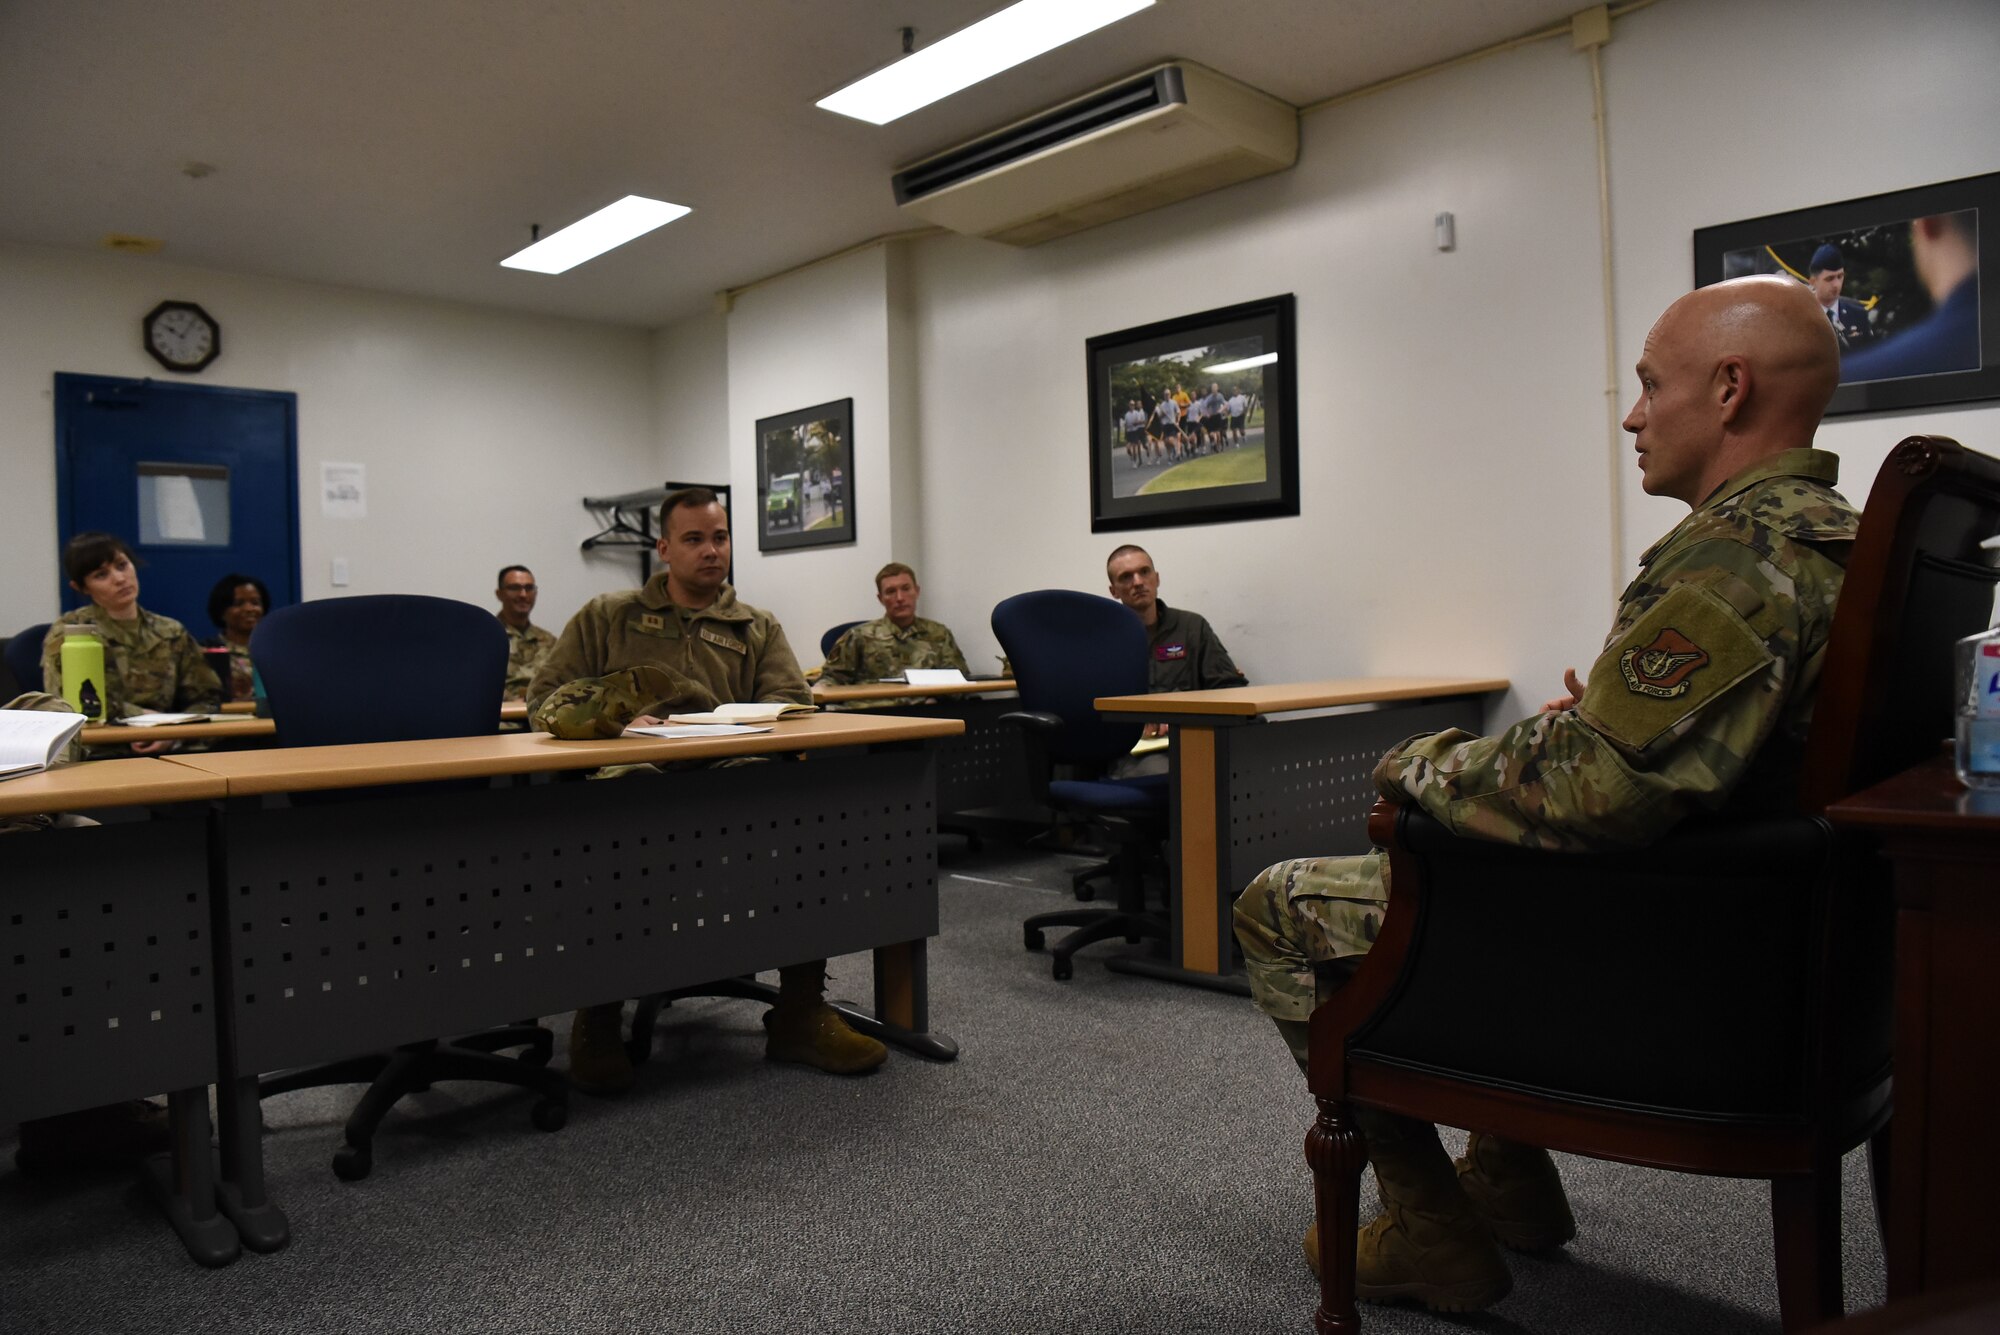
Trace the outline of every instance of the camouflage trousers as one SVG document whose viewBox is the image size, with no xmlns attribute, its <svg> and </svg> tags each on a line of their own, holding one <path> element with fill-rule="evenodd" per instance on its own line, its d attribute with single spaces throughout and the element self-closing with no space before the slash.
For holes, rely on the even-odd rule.
<svg viewBox="0 0 2000 1335">
<path fill-rule="evenodd" d="M 1316 965 L 1363 956 L 1377 939 L 1388 896 L 1388 862 L 1380 851 L 1357 856 L 1295 859 L 1270 866 L 1252 880 L 1233 904 L 1234 931 L 1243 951 L 1246 976 L 1256 1005 L 1276 1021 L 1302 1023 L 1331 990 Z"/>
</svg>

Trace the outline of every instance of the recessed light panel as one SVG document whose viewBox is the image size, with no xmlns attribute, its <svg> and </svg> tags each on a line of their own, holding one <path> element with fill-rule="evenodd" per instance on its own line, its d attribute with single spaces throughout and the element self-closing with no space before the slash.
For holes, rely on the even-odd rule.
<svg viewBox="0 0 2000 1335">
<path fill-rule="evenodd" d="M 817 106 L 879 126 L 1153 5 L 1156 0 L 1021 0 L 818 101 Z"/>
<path fill-rule="evenodd" d="M 502 266 L 556 275 L 692 212 L 689 207 L 634 195 L 629 195 L 499 261 Z"/>
</svg>

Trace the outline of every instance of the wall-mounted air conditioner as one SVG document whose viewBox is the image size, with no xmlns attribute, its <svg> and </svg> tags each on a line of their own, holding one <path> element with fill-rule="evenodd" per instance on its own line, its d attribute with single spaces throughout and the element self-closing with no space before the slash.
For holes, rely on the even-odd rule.
<svg viewBox="0 0 2000 1335">
<path fill-rule="evenodd" d="M 935 225 L 1016 245 L 1031 245 L 1291 166 L 1298 156 L 1297 112 L 1291 105 L 1191 62 L 1175 61 L 1141 73 L 911 165 L 892 177 L 897 201 L 907 213 Z"/>
</svg>

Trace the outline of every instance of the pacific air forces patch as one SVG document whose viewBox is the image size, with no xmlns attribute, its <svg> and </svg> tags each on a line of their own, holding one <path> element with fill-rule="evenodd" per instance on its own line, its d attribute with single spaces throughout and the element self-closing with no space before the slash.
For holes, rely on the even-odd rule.
<svg viewBox="0 0 2000 1335">
<path fill-rule="evenodd" d="M 1691 677 L 1710 662 L 1708 653 L 1674 627 L 1666 627 L 1646 646 L 1626 648 L 1618 659 L 1621 672 L 1629 691 L 1664 699 L 1686 694 L 1692 686 Z"/>
</svg>

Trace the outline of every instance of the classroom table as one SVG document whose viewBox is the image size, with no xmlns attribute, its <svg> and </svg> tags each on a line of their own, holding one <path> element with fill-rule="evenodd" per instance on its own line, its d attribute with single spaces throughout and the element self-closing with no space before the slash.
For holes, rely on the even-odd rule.
<svg viewBox="0 0 2000 1335">
<path fill-rule="evenodd" d="M 1893 867 L 1896 908 L 1894 1090 L 1885 1234 L 1888 1296 L 1892 1301 L 1991 1278 L 2000 1237 L 1992 1221 L 1992 1203 L 2000 1188 L 2000 1169 L 1990 1152 L 1993 1108 L 2000 1097 L 1993 1022 L 2000 1009 L 2000 978 L 1993 966 L 2000 949 L 2000 793 L 1969 793 L 1957 779 L 1949 757 L 1942 755 L 1827 808 L 1833 824 L 1871 839 Z"/>
<path fill-rule="evenodd" d="M 956 1044 L 929 1029 L 924 942 L 938 930 L 933 743 L 960 731 L 956 721 L 824 713 L 781 723 L 769 732 L 705 738 L 566 741 L 531 733 L 364 745 L 206 753 L 94 763 L 0 785 L 0 813 L 170 802 L 167 819 L 4 840 L 0 862 L 26 891 L 10 893 L 14 970 L 37 1002 L 66 975 L 22 974 L 97 950 L 99 921 L 147 912 L 144 947 L 114 937 L 81 985 L 95 1009 L 56 1017 L 0 1052 L 0 1112 L 34 1117 L 169 1088 L 183 1144 L 207 1146 L 206 1083 L 218 1086 L 222 1175 L 210 1188 L 207 1152 L 176 1157 L 179 1198 L 202 1225 L 197 1199 L 220 1206 L 228 1245 L 182 1233 L 196 1259 L 220 1265 L 241 1245 L 272 1251 L 289 1240 L 289 1225 L 264 1188 L 257 1076 L 482 1027 L 868 949 L 876 956 L 876 1013 L 848 1015 L 879 1038 L 939 1060 L 956 1056 Z M 645 762 L 689 768 L 617 781 L 490 785 L 493 779 Z M 122 1054 L 176 1025 L 207 1053 L 144 1049 L 149 1066 Z M 178 986 L 186 995 L 125 1011 L 127 993 Z M 15 1077 L 50 1066 L 82 1072 L 42 1089 Z M 813 762 L 708 767 L 712 761 L 805 754 Z M 319 804 L 306 795 L 345 789 L 363 794 Z"/>
<path fill-rule="evenodd" d="M 1025 736 L 1019 728 L 1000 722 L 1002 715 L 1019 708 L 1015 682 L 1007 677 L 917 688 L 900 683 L 815 684 L 814 703 L 834 707 L 866 702 L 920 699 L 881 711 L 901 716 L 952 719 L 964 724 L 963 732 L 938 744 L 938 810 L 952 828 L 969 832 L 968 825 L 948 819 L 960 813 L 994 812 L 1025 807 L 1030 797 Z"/>
<path fill-rule="evenodd" d="M 127 744 L 143 740 L 197 740 L 244 743 L 265 741 L 276 736 L 276 721 L 267 717 L 254 717 L 254 701 L 225 703 L 218 712 L 231 716 L 202 722 L 136 727 L 113 723 L 86 725 L 79 735 L 86 746 Z M 524 723 L 529 715 L 524 701 L 505 701 L 499 707 L 499 723 Z"/>
<path fill-rule="evenodd" d="M 1289 858 L 1367 851 L 1366 817 L 1376 797 L 1370 776 L 1383 752 L 1410 735 L 1457 726 L 1477 732 L 1483 726 L 1484 696 L 1509 689 L 1503 677 L 1361 677 L 1297 683 L 1107 697 L 1094 701 L 1098 711 L 1126 720 L 1168 723 L 1172 928 L 1167 961 L 1141 955 L 1114 956 L 1110 968 L 1242 993 L 1248 989 L 1233 965 L 1231 910 L 1234 896 L 1264 867 Z"/>
</svg>

